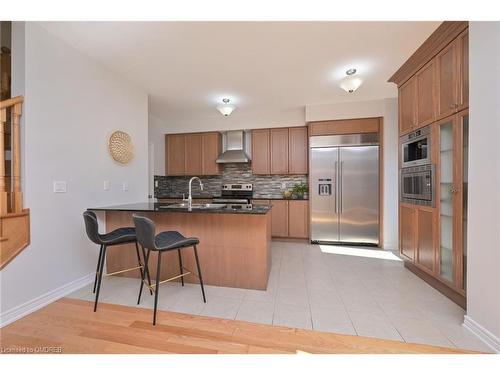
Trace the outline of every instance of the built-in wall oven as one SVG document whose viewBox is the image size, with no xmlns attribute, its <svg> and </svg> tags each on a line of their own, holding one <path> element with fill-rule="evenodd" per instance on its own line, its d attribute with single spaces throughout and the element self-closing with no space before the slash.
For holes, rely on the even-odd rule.
<svg viewBox="0 0 500 375">
<path fill-rule="evenodd" d="M 430 126 L 427 126 L 400 137 L 401 153 L 401 167 L 404 168 L 430 164 L 431 137 Z"/>
<path fill-rule="evenodd" d="M 400 201 L 403 202 L 418 205 L 422 205 L 434 207 L 435 203 L 434 199 L 435 195 L 435 170 L 434 165 L 428 164 L 426 165 L 406 168 L 402 168 L 400 172 Z"/>
<path fill-rule="evenodd" d="M 431 129 L 429 125 L 414 131 L 400 137 L 401 154 L 400 173 L 400 201 L 406 203 L 420 205 L 430 206 L 434 207 L 435 187 L 435 167 L 431 163 Z"/>
</svg>

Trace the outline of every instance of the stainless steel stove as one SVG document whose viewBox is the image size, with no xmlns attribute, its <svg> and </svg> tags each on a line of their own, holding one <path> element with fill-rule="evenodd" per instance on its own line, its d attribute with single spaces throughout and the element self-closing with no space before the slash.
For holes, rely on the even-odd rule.
<svg viewBox="0 0 500 375">
<path fill-rule="evenodd" d="M 227 205 L 227 208 L 238 209 L 246 209 L 251 210 L 252 208 L 251 200 L 253 195 L 253 185 L 246 183 L 244 184 L 226 184 L 222 185 L 221 197 L 213 199 L 213 203 L 223 203 Z"/>
</svg>

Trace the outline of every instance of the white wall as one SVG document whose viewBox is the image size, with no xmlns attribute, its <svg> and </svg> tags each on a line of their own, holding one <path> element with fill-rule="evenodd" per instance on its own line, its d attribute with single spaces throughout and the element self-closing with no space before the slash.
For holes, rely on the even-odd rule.
<svg viewBox="0 0 500 375">
<path fill-rule="evenodd" d="M 149 114 L 148 129 L 148 133 L 149 143 L 153 145 L 154 149 L 154 161 L 153 170 L 155 175 L 165 175 L 165 135 L 167 132 L 170 133 L 166 128 L 163 121 L 151 114 Z"/>
<path fill-rule="evenodd" d="M 81 213 L 88 207 L 147 200 L 148 182 L 148 118 L 147 95 L 50 34 L 37 23 L 15 23 L 13 33 L 13 95 L 25 94 L 23 137 L 23 180 L 26 207 L 31 210 L 31 245 L 13 260 L 1 273 L 1 317 L 10 316 L 25 304 L 94 272 L 98 249 L 86 237 Z M 135 147 L 135 158 L 128 166 L 122 166 L 112 161 L 107 152 L 107 139 L 111 132 L 118 129 L 128 132 L 132 137 Z M 54 194 L 52 190 L 54 180 L 67 181 L 68 193 Z M 103 180 L 110 180 L 110 191 L 103 191 Z M 121 184 L 126 180 L 129 184 L 129 191 L 121 192 Z"/>
<path fill-rule="evenodd" d="M 469 144 L 469 188 L 467 282 L 467 315 L 464 323 L 487 340 L 489 335 L 490 343 L 500 352 L 500 149 L 498 145 L 500 137 L 500 22 L 471 22 L 469 26 L 470 50 L 470 113 Z"/>
<path fill-rule="evenodd" d="M 254 111 L 238 112 L 237 108 L 230 117 L 223 117 L 214 107 L 212 116 L 206 116 L 202 114 L 191 113 L 181 114 L 176 117 L 163 119 L 164 127 L 164 133 L 178 133 L 199 132 L 219 130 L 219 131 L 228 130 L 251 129 L 278 127 L 301 126 L 305 125 L 304 114 L 304 106 L 277 111 L 272 108 L 263 108 L 258 111 Z"/>
<path fill-rule="evenodd" d="M 398 128 L 397 113 L 398 109 L 397 98 L 386 99 L 360 102 L 351 102 L 306 106 L 305 115 L 306 122 L 328 120 L 376 117 L 383 117 L 383 123 L 384 169 L 383 175 L 384 183 L 384 201 L 383 208 L 384 212 L 383 225 L 383 247 L 387 249 L 398 249 Z"/>
</svg>

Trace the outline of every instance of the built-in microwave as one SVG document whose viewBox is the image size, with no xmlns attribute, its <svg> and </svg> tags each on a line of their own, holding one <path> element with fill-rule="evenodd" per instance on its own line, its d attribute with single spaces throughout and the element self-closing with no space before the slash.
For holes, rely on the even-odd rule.
<svg viewBox="0 0 500 375">
<path fill-rule="evenodd" d="M 429 165 L 418 166 L 414 167 L 402 168 L 400 172 L 400 201 L 406 203 L 429 206 L 434 207 L 435 187 L 435 170 L 434 165 L 427 164 Z"/>
<path fill-rule="evenodd" d="M 400 137 L 401 151 L 401 168 L 430 164 L 431 139 L 430 126 L 427 126 Z"/>
</svg>

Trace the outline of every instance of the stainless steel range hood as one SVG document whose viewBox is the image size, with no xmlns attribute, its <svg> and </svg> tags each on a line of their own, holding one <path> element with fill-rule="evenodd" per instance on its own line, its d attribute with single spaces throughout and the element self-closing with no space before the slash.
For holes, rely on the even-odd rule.
<svg viewBox="0 0 500 375">
<path fill-rule="evenodd" d="M 241 130 L 234 131 L 228 131 L 222 134 L 222 142 L 223 152 L 216 161 L 218 163 L 247 163 L 251 161 L 251 160 L 246 151 L 247 135 L 245 131 Z"/>
</svg>

